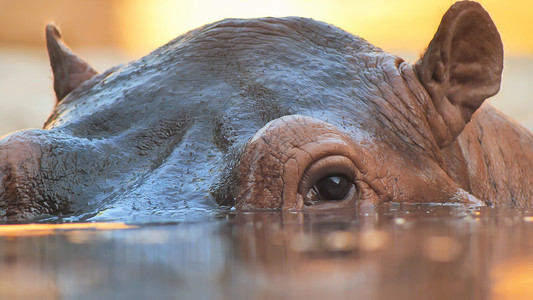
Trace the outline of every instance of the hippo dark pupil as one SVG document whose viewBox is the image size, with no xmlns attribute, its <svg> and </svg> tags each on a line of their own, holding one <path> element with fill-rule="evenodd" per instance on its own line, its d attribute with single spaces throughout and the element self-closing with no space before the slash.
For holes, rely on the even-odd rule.
<svg viewBox="0 0 533 300">
<path fill-rule="evenodd" d="M 321 200 L 326 201 L 336 201 L 343 200 L 349 193 L 353 187 L 353 183 L 344 175 L 336 175 L 323 178 L 316 183 L 314 187 L 320 196 Z"/>
</svg>

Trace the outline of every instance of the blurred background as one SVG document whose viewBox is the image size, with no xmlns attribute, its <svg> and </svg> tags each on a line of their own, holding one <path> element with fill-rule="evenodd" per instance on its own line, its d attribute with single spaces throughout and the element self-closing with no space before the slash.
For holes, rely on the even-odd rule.
<svg viewBox="0 0 533 300">
<path fill-rule="evenodd" d="M 428 44 L 437 28 L 443 13 L 456 1 L 432 0 L 272 0 L 268 1 L 210 0 L 0 0 L 0 135 L 20 129 L 41 127 L 53 108 L 55 99 L 52 86 L 52 79 L 44 38 L 44 28 L 47 23 L 55 23 L 60 29 L 66 43 L 79 55 L 101 72 L 113 66 L 139 58 L 177 36 L 196 27 L 228 17 L 303 16 L 331 23 L 365 39 L 389 52 L 396 53 L 412 63 Z M 495 22 L 501 34 L 505 47 L 506 58 L 502 88 L 499 94 L 490 101 L 527 127 L 533 130 L 533 86 L 530 82 L 533 77 L 533 23 L 531 19 L 533 4 L 530 0 L 514 0 L 510 2 L 498 0 L 480 0 Z"/>
</svg>

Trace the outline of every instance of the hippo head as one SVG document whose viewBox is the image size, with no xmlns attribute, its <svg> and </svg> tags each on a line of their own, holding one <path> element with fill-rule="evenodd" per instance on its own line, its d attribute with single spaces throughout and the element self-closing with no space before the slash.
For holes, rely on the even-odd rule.
<svg viewBox="0 0 533 300">
<path fill-rule="evenodd" d="M 56 28 L 48 25 L 46 33 L 58 104 L 42 128 L 15 132 L 0 140 L 0 219 L 6 221 L 27 220 L 46 215 L 73 215 L 77 216 L 147 214 L 217 206 L 233 206 L 239 209 L 281 209 L 308 210 L 378 204 L 389 201 L 408 202 L 454 202 L 483 204 L 468 189 L 468 179 L 457 162 L 462 154 L 454 152 L 454 143 L 483 101 L 499 91 L 503 60 L 502 43 L 493 22 L 480 5 L 473 2 L 458 2 L 445 14 L 436 34 L 421 58 L 413 65 L 333 26 L 305 18 L 227 19 L 186 33 L 141 59 L 99 74 L 64 45 Z"/>
</svg>

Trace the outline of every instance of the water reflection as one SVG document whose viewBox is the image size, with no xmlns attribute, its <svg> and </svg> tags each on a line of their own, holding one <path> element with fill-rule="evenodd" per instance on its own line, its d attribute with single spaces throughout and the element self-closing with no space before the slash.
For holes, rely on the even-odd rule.
<svg viewBox="0 0 533 300">
<path fill-rule="evenodd" d="M 79 299 L 112 298 L 271 299 L 417 299 L 519 299 L 533 293 L 533 212 L 502 209 L 483 208 L 469 209 L 459 206 L 408 205 L 389 204 L 360 211 L 342 211 L 323 213 L 243 213 L 229 212 L 214 219 L 168 224 L 145 224 L 135 228 L 113 230 L 103 229 L 57 229 L 47 235 L 0 235 L 0 298 Z"/>
</svg>

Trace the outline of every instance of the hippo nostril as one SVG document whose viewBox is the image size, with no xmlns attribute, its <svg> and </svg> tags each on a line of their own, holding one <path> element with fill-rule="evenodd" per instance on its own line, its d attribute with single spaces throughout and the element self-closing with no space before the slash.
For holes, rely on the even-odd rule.
<svg viewBox="0 0 533 300">
<path fill-rule="evenodd" d="M 13 133 L 0 141 L 0 220 L 14 221 L 23 220 L 27 220 L 39 214 L 43 214 L 49 211 L 48 203 L 43 198 L 40 173 L 40 160 L 42 156 L 42 144 L 46 139 L 43 130 L 32 129 Z"/>
<path fill-rule="evenodd" d="M 0 167 L 0 200 L 2 199 L 4 194 L 5 194 L 4 181 L 4 174 L 1 170 L 2 168 Z"/>
<path fill-rule="evenodd" d="M 5 221 L 6 216 L 7 202 L 7 198 L 5 185 L 6 179 L 5 172 L 3 171 L 4 167 L 4 166 L 0 165 L 0 221 Z"/>
</svg>

